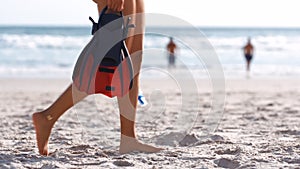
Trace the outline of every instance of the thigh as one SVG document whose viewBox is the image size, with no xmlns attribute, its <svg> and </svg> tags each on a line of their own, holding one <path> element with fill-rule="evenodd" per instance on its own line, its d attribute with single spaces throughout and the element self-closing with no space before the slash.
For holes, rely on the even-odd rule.
<svg viewBox="0 0 300 169">
<path fill-rule="evenodd" d="M 144 0 L 136 0 L 136 4 L 137 12 L 135 13 L 144 13 L 145 10 L 144 7 L 145 9 L 144 4 Z"/>
<path fill-rule="evenodd" d="M 135 0 L 125 0 L 124 9 L 123 11 L 125 22 L 127 21 L 128 17 L 131 17 L 131 23 L 137 24 L 135 22 L 135 18 L 134 14 L 136 13 L 136 4 Z M 134 52 L 132 50 L 133 44 L 132 44 L 134 40 L 133 41 L 134 31 L 135 27 L 134 29 L 130 29 L 128 32 L 128 38 L 126 40 L 126 44 L 130 53 Z"/>
<path fill-rule="evenodd" d="M 132 14 L 133 21 L 136 27 L 132 30 L 130 40 L 128 44 L 129 44 L 130 54 L 131 52 L 132 59 L 134 66 L 134 70 L 135 72 L 139 72 L 141 66 L 143 49 L 144 35 L 145 26 L 144 11 L 144 1 L 142 0 L 134 0 L 135 2 L 135 12 L 133 16 Z"/>
</svg>

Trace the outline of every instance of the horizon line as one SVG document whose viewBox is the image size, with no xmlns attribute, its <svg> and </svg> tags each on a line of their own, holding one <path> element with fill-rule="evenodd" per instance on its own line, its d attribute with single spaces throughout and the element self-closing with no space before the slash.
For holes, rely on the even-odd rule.
<svg viewBox="0 0 300 169">
<path fill-rule="evenodd" d="M 277 29 L 275 28 L 282 29 L 300 29 L 300 26 L 241 26 L 231 25 L 233 26 L 227 25 L 194 25 L 195 27 L 200 28 L 237 28 L 241 28 L 265 29 Z M 91 27 L 91 25 L 75 24 L 0 24 L 0 27 Z M 152 25 L 149 25 L 145 27 L 148 28 L 146 27 L 152 28 L 150 27 L 159 28 L 184 28 L 187 26 L 176 26 L 172 25 L 168 26 Z"/>
</svg>

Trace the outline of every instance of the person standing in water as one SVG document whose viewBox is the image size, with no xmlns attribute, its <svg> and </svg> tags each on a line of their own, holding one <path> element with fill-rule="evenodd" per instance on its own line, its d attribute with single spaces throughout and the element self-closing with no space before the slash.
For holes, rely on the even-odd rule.
<svg viewBox="0 0 300 169">
<path fill-rule="evenodd" d="M 168 56 L 168 61 L 169 67 L 175 67 L 175 58 L 176 60 L 175 55 L 175 51 L 177 48 L 176 44 L 174 42 L 172 37 L 170 37 L 170 40 L 167 46 Z"/>
<path fill-rule="evenodd" d="M 134 151 L 149 152 L 157 152 L 163 149 L 142 143 L 137 139 L 135 129 L 135 121 L 138 97 L 139 85 L 139 75 L 142 59 L 144 24 L 144 16 L 143 18 L 144 8 L 144 0 L 92 0 L 97 4 L 99 13 L 106 6 L 113 11 L 123 11 L 125 17 L 131 15 L 133 24 L 137 27 L 129 31 L 129 35 L 126 41 L 127 46 L 132 59 L 134 72 L 138 72 L 137 73 L 133 80 L 133 86 L 129 93 L 122 97 L 118 97 L 118 101 L 120 114 L 120 122 L 121 132 L 119 152 L 122 154 Z M 55 123 L 66 111 L 85 98 L 87 94 L 78 90 L 72 82 L 69 86 L 55 102 L 43 111 L 34 113 L 32 117 L 35 130 L 38 149 L 41 155 L 49 155 L 48 143 L 52 128 L 53 128 Z M 136 15 L 141 13 L 142 15 Z"/>
<path fill-rule="evenodd" d="M 251 38 L 248 38 L 248 42 L 247 43 L 243 48 L 244 55 L 246 60 L 246 65 L 247 63 L 246 68 L 246 69 L 249 73 L 250 69 L 250 65 L 253 58 L 254 50 L 254 48 L 252 44 L 251 43 Z"/>
</svg>

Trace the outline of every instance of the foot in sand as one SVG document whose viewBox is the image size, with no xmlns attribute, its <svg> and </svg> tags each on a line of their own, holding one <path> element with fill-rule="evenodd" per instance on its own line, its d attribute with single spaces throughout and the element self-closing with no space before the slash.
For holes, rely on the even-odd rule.
<svg viewBox="0 0 300 169">
<path fill-rule="evenodd" d="M 120 146 L 119 150 L 120 154 L 123 154 L 135 151 L 144 152 L 153 153 L 158 152 L 164 149 L 160 148 L 158 148 L 153 146 L 144 144 L 139 141 L 135 138 L 126 136 L 122 134 L 121 137 Z"/>
<path fill-rule="evenodd" d="M 39 153 L 42 155 L 48 155 L 48 141 L 50 136 L 51 130 L 54 124 L 54 123 L 46 119 L 45 115 L 40 112 L 33 114 L 32 118 L 36 133 L 36 137 Z"/>
</svg>

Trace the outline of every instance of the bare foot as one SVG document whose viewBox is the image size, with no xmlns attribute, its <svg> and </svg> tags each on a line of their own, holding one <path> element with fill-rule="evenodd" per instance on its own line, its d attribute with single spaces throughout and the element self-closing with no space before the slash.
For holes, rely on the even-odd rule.
<svg viewBox="0 0 300 169">
<path fill-rule="evenodd" d="M 48 141 L 50 136 L 51 130 L 53 126 L 53 122 L 48 121 L 44 115 L 40 112 L 36 113 L 35 112 L 32 116 L 32 118 L 36 133 L 36 137 L 39 153 L 42 155 L 48 155 Z"/>
<path fill-rule="evenodd" d="M 144 144 L 139 141 L 135 138 L 126 136 L 122 134 L 121 137 L 120 146 L 119 150 L 120 154 L 123 154 L 135 151 L 146 152 L 151 153 L 155 153 L 160 151 L 164 149 L 160 148 L 158 148 L 150 145 Z"/>
</svg>

